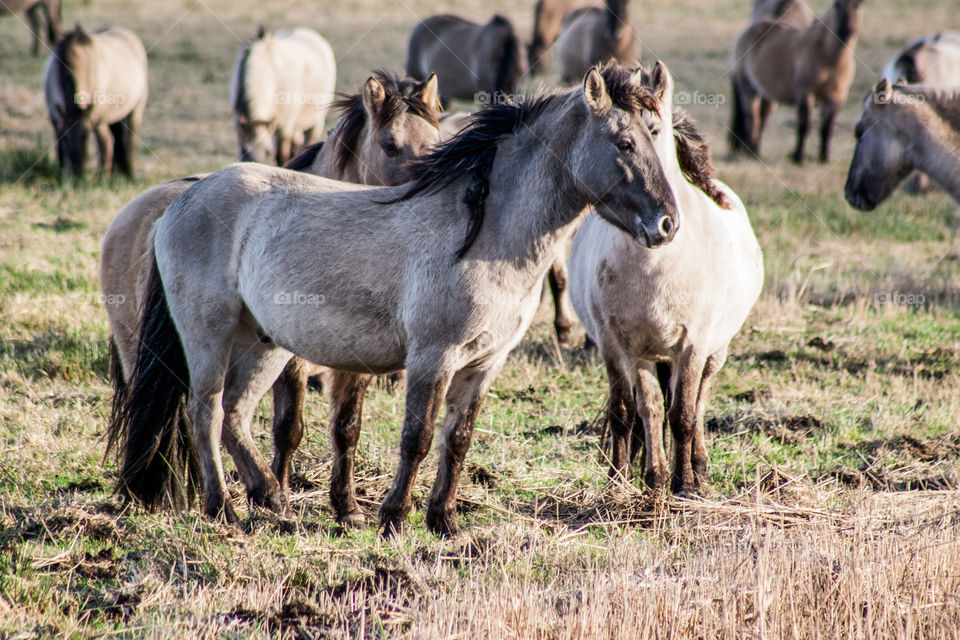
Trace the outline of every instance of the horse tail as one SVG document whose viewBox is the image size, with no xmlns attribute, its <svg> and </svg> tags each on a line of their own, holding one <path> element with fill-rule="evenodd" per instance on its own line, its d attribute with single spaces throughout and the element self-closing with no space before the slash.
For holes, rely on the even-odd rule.
<svg viewBox="0 0 960 640">
<path fill-rule="evenodd" d="M 136 363 L 127 383 L 122 402 L 111 422 L 108 432 L 108 452 L 116 445 L 121 466 L 116 492 L 128 498 L 136 498 L 150 511 L 168 504 L 178 511 L 191 504 L 199 486 L 200 478 L 196 458 L 193 454 L 186 405 L 189 388 L 189 371 L 184 350 L 170 312 L 155 256 L 147 282 L 142 311 Z"/>
<path fill-rule="evenodd" d="M 128 385 L 125 377 L 119 352 L 119 348 L 114 337 L 110 335 L 109 342 L 109 375 L 113 391 L 111 407 L 111 415 L 110 424 L 112 425 L 116 423 L 122 411 L 128 390 Z"/>
<path fill-rule="evenodd" d="M 744 111 L 745 106 L 735 77 L 732 80 L 732 118 L 729 137 L 731 152 L 736 152 L 745 149 L 748 136 Z"/>
</svg>

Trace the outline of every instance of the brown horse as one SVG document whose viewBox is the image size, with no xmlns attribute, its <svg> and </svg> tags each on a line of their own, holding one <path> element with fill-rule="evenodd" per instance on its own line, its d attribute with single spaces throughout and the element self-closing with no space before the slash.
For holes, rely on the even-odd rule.
<svg viewBox="0 0 960 640">
<path fill-rule="evenodd" d="M 34 56 L 38 56 L 42 37 L 41 24 L 41 17 L 46 21 L 46 33 L 49 46 L 53 47 L 59 39 L 59 25 L 61 6 L 61 0 L 0 0 L 0 16 L 17 14 L 25 11 L 28 21 L 28 25 L 32 35 L 32 46 L 31 51 Z"/>
<path fill-rule="evenodd" d="M 439 76 L 441 97 L 446 108 L 452 98 L 485 104 L 500 94 L 514 94 L 520 79 L 526 72 L 526 52 L 508 19 L 495 14 L 488 23 L 481 25 L 453 15 L 434 15 L 420 22 L 412 31 L 408 44 L 406 63 L 406 73 L 413 78 L 422 79 L 435 72 Z"/>
<path fill-rule="evenodd" d="M 436 77 L 420 83 L 378 71 L 365 84 L 362 92 L 342 99 L 333 105 L 344 114 L 332 131 L 328 140 L 308 147 L 288 164 L 289 168 L 318 175 L 371 184 L 400 184 L 407 175 L 407 164 L 439 141 L 437 119 L 439 108 Z M 148 231 L 170 204 L 202 175 L 160 185 L 145 192 L 125 206 L 111 224 L 103 241 L 100 266 L 100 280 L 113 335 L 111 344 L 115 348 L 118 366 L 113 376 L 116 401 L 121 402 L 136 359 L 140 308 L 147 275 Z M 303 432 L 302 409 L 308 376 L 316 370 L 307 363 L 295 358 L 274 385 L 274 458 L 272 469 L 285 492 L 289 486 L 290 460 L 301 440 Z M 331 393 L 331 410 L 335 424 L 344 402 L 338 379 L 335 375 Z M 239 456 L 237 443 L 244 435 L 227 433 L 225 440 L 232 453 Z"/>
<path fill-rule="evenodd" d="M 570 83 L 581 77 L 593 65 L 614 59 L 624 64 L 633 64 L 637 58 L 637 46 L 634 31 L 630 23 L 629 10 L 629 0 L 606 0 L 605 8 L 585 7 L 570 12 L 563 18 L 563 28 L 556 45 L 558 58 L 561 64 L 561 75 L 564 83 Z"/>
<path fill-rule="evenodd" d="M 797 28 L 805 28 L 812 24 L 814 17 L 807 4 L 802 0 L 756 0 L 751 13 L 751 24 L 766 20 L 773 20 L 785 25 Z"/>
<path fill-rule="evenodd" d="M 600 0 L 538 0 L 535 6 L 534 15 L 534 25 L 531 43 L 528 48 L 528 57 L 531 75 L 537 75 L 543 72 L 548 68 L 551 56 L 551 46 L 561 31 L 564 16 L 570 11 L 582 7 L 595 7 L 602 8 L 604 3 Z"/>
<path fill-rule="evenodd" d="M 116 171 L 132 178 L 137 136 L 148 95 L 147 58 L 142 43 L 132 32 L 120 27 L 88 32 L 78 25 L 58 42 L 46 64 L 44 74 L 44 90 L 46 103 L 56 142 L 59 166 L 79 176 L 83 175 L 88 135 L 92 131 L 96 139 L 99 153 L 99 171 L 102 176 Z"/>
<path fill-rule="evenodd" d="M 915 170 L 925 172 L 960 204 L 960 89 L 949 90 L 936 87 L 907 85 L 893 85 L 884 77 L 864 101 L 862 115 L 856 126 L 857 143 L 845 187 L 846 200 L 860 210 L 871 210 L 888 198 L 905 177 Z"/>
<path fill-rule="evenodd" d="M 778 102 L 797 105 L 797 142 L 791 157 L 795 163 L 803 163 L 805 141 L 810 125 L 811 112 L 818 101 L 821 105 L 820 124 L 820 161 L 828 160 L 830 137 L 838 108 L 846 99 L 855 71 L 854 49 L 859 31 L 862 0 L 835 0 L 828 12 L 807 28 L 798 28 L 772 20 L 764 20 L 752 25 L 740 35 L 734 49 L 734 68 L 732 81 L 734 96 L 730 142 L 732 152 L 743 151 L 759 156 L 762 131 L 774 104 Z M 769 105 L 761 109 L 762 99 L 768 101 Z"/>
</svg>

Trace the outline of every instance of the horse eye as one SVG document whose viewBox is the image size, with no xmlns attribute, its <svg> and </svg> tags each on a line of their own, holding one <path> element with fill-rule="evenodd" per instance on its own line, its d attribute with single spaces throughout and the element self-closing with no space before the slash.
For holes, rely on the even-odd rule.
<svg viewBox="0 0 960 640">
<path fill-rule="evenodd" d="M 386 142 L 381 145 L 384 152 L 388 157 L 394 157 L 400 153 L 400 149 L 395 143 L 391 141 L 392 142 Z"/>
<path fill-rule="evenodd" d="M 660 131 L 660 128 L 650 129 L 650 133 L 653 138 L 655 138 L 659 135 Z"/>
<path fill-rule="evenodd" d="M 635 147 L 633 141 L 628 139 L 622 139 L 616 142 L 617 148 L 623 153 L 632 153 Z"/>
</svg>

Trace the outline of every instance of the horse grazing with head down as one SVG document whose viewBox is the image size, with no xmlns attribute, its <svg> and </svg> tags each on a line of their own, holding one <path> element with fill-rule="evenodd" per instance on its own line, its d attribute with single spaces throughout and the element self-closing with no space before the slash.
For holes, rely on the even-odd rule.
<svg viewBox="0 0 960 640">
<path fill-rule="evenodd" d="M 485 24 L 478 24 L 453 15 L 437 15 L 426 18 L 415 27 L 409 38 L 405 65 L 406 73 L 414 78 L 422 79 L 435 72 L 439 76 L 440 94 L 446 107 L 451 99 L 481 102 L 499 94 L 508 95 L 514 93 L 527 68 L 525 50 L 510 21 L 499 14 L 494 16 Z"/>
<path fill-rule="evenodd" d="M 400 463 L 391 489 L 380 508 L 380 524 L 385 535 L 399 530 L 409 513 L 414 478 L 429 449 L 441 404 L 446 401 L 441 458 L 425 519 L 431 531 L 455 533 L 456 486 L 482 400 L 508 355 L 526 331 L 539 303 L 541 283 L 559 247 L 571 236 L 591 206 L 634 241 L 652 247 L 671 241 L 676 227 L 676 205 L 643 118 L 658 102 L 624 67 L 610 66 L 589 71 L 581 88 L 481 110 L 459 134 L 412 164 L 413 181 L 395 188 L 361 187 L 253 163 L 233 165 L 189 187 L 167 210 L 154 227 L 154 263 L 147 283 L 138 357 L 124 408 L 110 430 L 124 452 L 118 488 L 151 507 L 163 504 L 173 476 L 185 487 L 200 479 L 187 473 L 184 459 L 195 455 L 201 465 L 204 512 L 213 517 L 236 519 L 225 484 L 219 446 L 221 432 L 247 432 L 257 402 L 293 355 L 359 376 L 406 369 L 406 406 L 400 443 Z M 351 474 L 357 434 L 347 430 L 334 434 L 334 474 L 331 490 L 338 521 L 360 513 Z M 176 414 L 186 398 L 193 438 Z"/>
<path fill-rule="evenodd" d="M 300 27 L 289 30 L 271 31 L 261 28 L 254 41 L 244 48 L 238 57 L 231 84 L 230 94 L 239 144 L 239 160 L 263 162 L 269 158 L 279 165 L 286 163 L 302 146 L 310 144 L 322 136 L 326 114 L 333 99 L 336 82 L 336 60 L 329 44 L 321 35 L 310 29 Z"/>
<path fill-rule="evenodd" d="M 845 197 L 852 206 L 864 210 L 871 210 L 887 199 L 901 182 L 914 170 L 922 171 L 936 182 L 960 204 L 960 89 L 910 85 L 892 85 L 885 77 L 864 100 L 862 113 L 855 130 L 857 142 L 845 186 Z"/>
<path fill-rule="evenodd" d="M 14 15 L 21 12 L 26 12 L 29 28 L 32 35 L 32 46 L 31 51 L 34 56 L 39 55 L 39 50 L 42 38 L 41 17 L 46 23 L 46 32 L 48 43 L 52 47 L 56 44 L 59 38 L 59 25 L 61 6 L 61 0 L 0 0 L 0 16 L 7 15 Z"/>
<path fill-rule="evenodd" d="M 672 490 L 687 493 L 698 491 L 705 479 L 704 412 L 712 379 L 725 361 L 729 341 L 738 332 L 759 295 L 763 279 L 762 254 L 741 201 L 726 185 L 714 179 L 707 146 L 692 120 L 681 111 L 671 109 L 673 83 L 666 68 L 658 63 L 647 80 L 661 104 L 658 111 L 644 114 L 657 154 L 678 204 L 679 224 L 673 242 L 655 251 L 627 241 L 616 230 L 592 214 L 574 237 L 569 260 L 572 301 L 588 335 L 596 342 L 605 361 L 609 382 L 608 421 L 612 438 L 611 476 L 628 478 L 630 462 L 638 451 L 645 451 L 645 480 L 650 487 L 659 488 L 665 484 L 668 470 L 663 444 L 664 422 L 664 394 L 668 397 L 667 420 L 675 440 Z M 666 367 L 663 392 L 658 382 L 658 364 Z"/>
<path fill-rule="evenodd" d="M 105 175 L 118 172 L 132 178 L 137 136 L 148 95 L 147 58 L 142 43 L 132 32 L 119 27 L 89 32 L 78 25 L 59 41 L 47 61 L 44 72 L 44 92 L 49 117 L 54 130 L 59 166 L 81 177 L 84 171 L 88 136 L 92 132 L 96 140 L 99 154 L 99 174 Z"/>
<path fill-rule="evenodd" d="M 551 57 L 551 46 L 561 31 L 564 17 L 569 11 L 583 7 L 595 7 L 602 8 L 605 4 L 600 0 L 537 0 L 534 11 L 534 24 L 531 42 L 528 48 L 528 58 L 531 75 L 537 75 L 543 72 L 548 68 Z"/>
<path fill-rule="evenodd" d="M 378 71 L 366 81 L 360 93 L 348 96 L 333 105 L 343 114 L 326 142 L 310 146 L 288 163 L 288 168 L 332 178 L 377 185 L 399 185 L 407 176 L 407 164 L 439 141 L 437 117 L 439 110 L 436 77 L 422 83 Z M 206 176 L 199 176 L 160 185 L 145 192 L 125 206 L 111 224 L 102 243 L 100 267 L 100 281 L 113 334 L 111 344 L 116 365 L 111 373 L 114 386 L 115 409 L 121 406 L 136 362 L 140 320 L 139 313 L 149 270 L 149 230 L 170 204 L 193 183 Z M 310 364 L 293 358 L 274 386 L 274 459 L 271 467 L 282 492 L 288 491 L 291 459 L 303 436 L 302 411 L 308 376 L 316 371 Z M 245 477 L 256 477 L 248 468 L 266 468 L 258 453 L 247 455 L 237 442 L 252 442 L 250 433 L 226 433 L 225 440 Z M 331 388 L 331 412 L 336 422 L 343 406 L 353 399 L 345 397 L 347 389 L 334 373 Z M 276 493 L 275 482 L 251 489 L 253 502 Z"/>
<path fill-rule="evenodd" d="M 732 81 L 734 94 L 730 141 L 732 152 L 746 151 L 754 155 L 760 154 L 760 138 L 774 103 L 794 104 L 797 108 L 797 141 L 791 157 L 795 163 L 803 163 L 805 142 L 814 105 L 820 102 L 820 161 L 825 162 L 829 155 L 829 142 L 838 108 L 845 102 L 855 71 L 854 51 L 859 30 L 862 0 L 835 0 L 826 14 L 804 29 L 777 20 L 762 20 L 748 27 L 739 37 L 734 48 L 734 68 Z"/>
<path fill-rule="evenodd" d="M 583 7 L 569 12 L 564 16 L 562 30 L 556 44 L 557 54 L 561 67 L 561 76 L 564 83 L 570 83 L 581 77 L 591 66 L 612 59 L 624 64 L 632 64 L 638 59 L 636 39 L 629 17 L 629 0 L 606 0 L 605 7 Z"/>
</svg>

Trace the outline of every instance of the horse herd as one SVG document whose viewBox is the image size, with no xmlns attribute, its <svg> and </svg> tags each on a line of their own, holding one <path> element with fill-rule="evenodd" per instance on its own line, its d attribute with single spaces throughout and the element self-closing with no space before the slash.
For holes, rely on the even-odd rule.
<svg viewBox="0 0 960 640">
<path fill-rule="evenodd" d="M 640 67 L 626 0 L 584 6 L 575 0 L 538 0 L 533 42 L 525 49 L 502 15 L 480 25 L 454 16 L 431 16 L 415 27 L 409 41 L 405 77 L 375 71 L 357 93 L 334 100 L 335 58 L 327 41 L 307 28 L 261 33 L 238 56 L 230 93 L 242 164 L 161 185 L 142 193 L 118 214 L 103 240 L 100 279 L 112 328 L 114 401 L 107 446 L 120 458 L 118 491 L 150 508 L 188 506 L 199 492 L 206 515 L 235 521 L 221 460 L 221 439 L 234 461 L 251 503 L 287 514 L 291 459 L 304 433 L 302 413 L 308 375 L 325 370 L 329 389 L 333 460 L 330 495 L 338 523 L 363 525 L 353 474 L 365 392 L 375 375 L 406 371 L 405 404 L 398 470 L 378 517 L 386 534 L 400 530 L 410 509 L 413 480 L 430 447 L 442 403 L 446 405 L 438 470 L 425 519 L 435 533 L 456 532 L 456 488 L 483 397 L 533 320 L 545 278 L 555 293 L 557 341 L 566 346 L 572 322 L 561 303 L 568 279 L 574 309 L 609 374 L 610 477 L 627 480 L 638 452 L 647 486 L 694 494 L 706 480 L 704 414 L 712 379 L 725 362 L 728 346 L 760 295 L 763 279 L 762 254 L 739 196 L 715 177 L 707 145 L 691 117 L 674 105 L 674 80 L 664 63 Z M 760 0 L 734 49 L 731 149 L 757 154 L 763 126 L 776 102 L 798 106 L 797 162 L 802 162 L 810 111 L 821 104 L 821 160 L 827 160 L 833 120 L 850 87 L 862 0 L 836 0 L 819 20 L 798 0 Z M 947 74 L 960 59 L 960 36 L 942 34 L 919 39 L 888 64 L 885 76 L 865 100 L 845 195 L 853 207 L 876 207 L 913 171 L 920 170 L 960 199 L 960 94 Z M 123 28 L 87 31 L 79 26 L 59 39 L 45 68 L 44 87 L 61 165 L 81 173 L 87 131 L 97 139 L 101 172 L 132 173 L 134 146 L 147 95 L 146 58 L 138 38 Z M 526 73 L 543 71 L 552 48 L 567 87 L 518 100 L 498 100 L 469 115 L 440 113 L 450 99 L 473 99 L 479 92 L 511 94 Z M 250 433 L 255 408 L 272 386 L 274 459 L 268 466 Z M 341 117 L 319 142 L 329 107 Z M 674 440 L 672 470 L 663 445 L 667 426 Z"/>
</svg>

